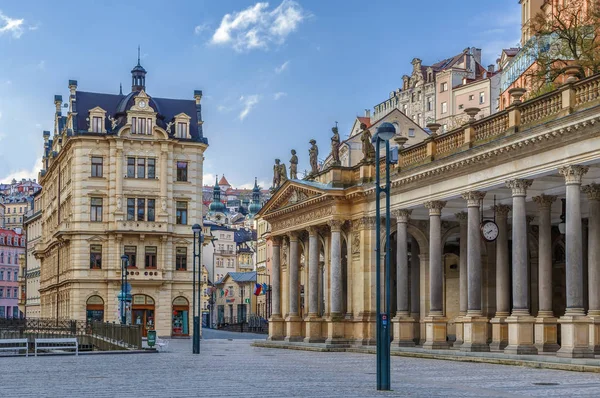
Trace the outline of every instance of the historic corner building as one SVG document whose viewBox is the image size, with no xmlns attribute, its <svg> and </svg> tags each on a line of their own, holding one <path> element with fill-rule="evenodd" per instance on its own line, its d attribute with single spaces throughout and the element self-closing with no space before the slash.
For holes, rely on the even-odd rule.
<svg viewBox="0 0 600 398">
<path fill-rule="evenodd" d="M 541 97 L 521 103 L 516 91 L 510 108 L 488 117 L 470 121 L 458 128 L 400 150 L 398 164 L 392 165 L 391 180 L 392 235 L 388 243 L 382 235 L 382 247 L 390 244 L 391 256 L 393 346 L 421 345 L 426 349 L 457 347 L 464 351 L 502 351 L 512 354 L 555 352 L 564 357 L 590 357 L 600 352 L 600 75 L 569 83 Z M 271 224 L 273 313 L 269 325 L 269 339 L 315 343 L 368 345 L 375 343 L 376 271 L 385 258 L 375 258 L 376 229 L 374 164 L 363 160 L 349 166 L 331 166 L 319 172 L 312 181 L 289 180 L 282 185 L 257 216 Z"/>
<path fill-rule="evenodd" d="M 69 80 L 68 114 L 62 115 L 63 100 L 60 95 L 55 96 L 56 113 L 54 134 L 44 131 L 44 154 L 40 182 L 42 186 L 42 235 L 34 254 L 41 260 L 40 295 L 43 318 L 91 319 L 118 322 L 121 284 L 122 255 L 128 258 L 128 281 L 131 286 L 131 304 L 127 312 L 128 322 L 143 325 L 144 336 L 148 329 L 156 329 L 159 335 L 190 334 L 187 326 L 191 321 L 193 237 L 191 225 L 202 222 L 202 176 L 203 154 L 209 144 L 203 134 L 201 108 L 202 91 L 194 90 L 192 99 L 169 99 L 153 97 L 146 93 L 146 71 L 137 60 L 138 64 L 132 70 L 132 85 L 130 94 L 108 94 L 79 91 L 77 81 Z"/>
</svg>

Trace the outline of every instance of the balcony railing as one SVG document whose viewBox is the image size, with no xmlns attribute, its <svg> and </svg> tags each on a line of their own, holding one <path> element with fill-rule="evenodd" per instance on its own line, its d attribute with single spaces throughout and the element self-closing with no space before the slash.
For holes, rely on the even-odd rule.
<svg viewBox="0 0 600 398">
<path fill-rule="evenodd" d="M 215 254 L 227 255 L 231 255 L 235 254 L 235 252 L 234 250 L 222 249 L 215 249 Z"/>
</svg>

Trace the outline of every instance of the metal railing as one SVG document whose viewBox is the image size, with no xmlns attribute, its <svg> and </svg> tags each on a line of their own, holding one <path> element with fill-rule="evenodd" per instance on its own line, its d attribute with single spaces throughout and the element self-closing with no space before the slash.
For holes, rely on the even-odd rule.
<svg viewBox="0 0 600 398">
<path fill-rule="evenodd" d="M 88 324 L 87 329 L 88 334 L 98 338 L 105 339 L 109 342 L 118 344 L 126 348 L 142 349 L 142 330 L 140 325 L 125 325 L 113 323 L 94 321 Z"/>
</svg>

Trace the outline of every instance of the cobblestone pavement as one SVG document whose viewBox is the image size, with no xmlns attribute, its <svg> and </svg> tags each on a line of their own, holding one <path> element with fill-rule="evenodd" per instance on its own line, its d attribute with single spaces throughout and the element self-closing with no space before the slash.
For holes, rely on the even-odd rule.
<svg viewBox="0 0 600 398">
<path fill-rule="evenodd" d="M 251 340 L 231 340 L 214 338 L 223 332 L 211 331 L 211 337 L 202 341 L 201 356 L 191 355 L 191 340 L 171 340 L 168 352 L 153 354 L 99 355 L 28 357 L 0 357 L 1 381 L 0 396 L 15 397 L 215 397 L 384 397 L 388 396 L 451 397 L 600 397 L 600 375 L 595 374 L 525 368 L 508 366 L 399 357 L 392 357 L 392 387 L 394 391 L 376 393 L 375 388 L 375 356 L 355 353 L 323 353 L 250 347 Z M 536 385 L 536 383 L 556 383 L 556 385 Z"/>
</svg>

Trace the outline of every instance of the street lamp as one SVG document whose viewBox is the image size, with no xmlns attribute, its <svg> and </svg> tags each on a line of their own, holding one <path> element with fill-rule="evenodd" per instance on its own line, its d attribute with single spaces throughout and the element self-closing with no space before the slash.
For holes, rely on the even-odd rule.
<svg viewBox="0 0 600 398">
<path fill-rule="evenodd" d="M 201 226 L 198 224 L 193 224 L 192 229 L 194 235 L 193 254 L 193 329 L 193 354 L 200 354 L 200 318 L 199 314 L 201 314 L 201 285 L 202 287 L 201 278 L 201 260 L 202 244 L 204 237 L 201 232 Z M 198 258 L 198 299 L 197 303 L 198 309 L 198 316 L 196 313 L 196 266 L 197 260 Z M 198 251 L 196 245 L 198 242 Z"/>
<path fill-rule="evenodd" d="M 383 123 L 378 128 L 372 140 L 375 145 L 376 153 L 376 255 L 377 266 L 376 278 L 377 348 L 377 390 L 390 390 L 390 329 L 389 325 L 390 315 L 390 172 L 389 168 L 390 160 L 390 148 L 389 141 L 396 133 L 395 127 L 390 123 Z M 382 192 L 385 194 L 385 237 L 386 241 L 385 254 L 385 282 L 384 290 L 385 294 L 383 312 L 381 306 L 381 274 L 380 269 L 381 247 L 381 237 L 380 233 L 381 225 L 381 207 L 380 201 Z M 380 153 L 380 145 L 385 142 L 385 187 L 381 188 Z"/>
<path fill-rule="evenodd" d="M 126 293 L 127 279 L 127 271 L 129 259 L 125 254 L 121 256 L 122 265 L 121 280 L 121 324 L 126 324 L 125 304 L 127 292 Z"/>
</svg>

